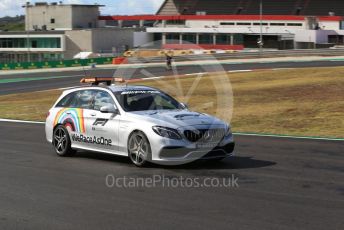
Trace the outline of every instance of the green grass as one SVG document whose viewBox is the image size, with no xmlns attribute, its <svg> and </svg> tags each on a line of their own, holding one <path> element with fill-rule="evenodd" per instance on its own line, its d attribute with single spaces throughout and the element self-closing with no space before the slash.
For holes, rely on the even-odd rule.
<svg viewBox="0 0 344 230">
<path fill-rule="evenodd" d="M 271 71 L 265 71 L 246 73 L 224 74 L 216 74 L 206 75 L 201 78 L 188 103 L 192 109 L 214 115 L 231 122 L 235 132 L 267 133 L 306 136 L 318 136 L 344 138 L 344 67 L 334 67 L 332 68 L 317 68 Z M 56 91 L 39 92 L 0 96 L 0 118 L 35 120 L 44 120 L 46 113 L 61 92 Z M 139 83 L 159 88 L 176 97 L 181 101 L 186 101 L 186 94 L 195 81 L 195 76 L 181 78 L 177 81 L 172 78 L 156 81 L 144 81 Z M 228 106 L 229 99 L 227 91 L 232 87 L 233 91 L 234 105 L 233 112 Z M 231 112 L 233 116 L 231 120 Z"/>
<path fill-rule="evenodd" d="M 10 22 L 9 23 L 3 24 L 0 25 L 0 30 L 5 31 L 24 31 L 25 29 L 25 25 L 24 23 Z"/>
</svg>

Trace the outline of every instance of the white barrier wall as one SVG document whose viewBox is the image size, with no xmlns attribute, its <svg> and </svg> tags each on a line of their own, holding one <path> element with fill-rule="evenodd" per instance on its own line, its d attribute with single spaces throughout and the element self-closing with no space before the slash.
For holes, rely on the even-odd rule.
<svg viewBox="0 0 344 230">
<path fill-rule="evenodd" d="M 340 22 L 336 21 L 320 21 L 319 24 L 320 29 L 325 30 L 340 30 Z"/>
<path fill-rule="evenodd" d="M 295 34 L 295 42 L 312 42 L 317 44 L 328 43 L 328 35 L 337 35 L 339 34 L 338 31 L 332 30 L 303 30 L 296 33 Z"/>
<path fill-rule="evenodd" d="M 153 34 L 145 32 L 134 32 L 134 47 L 138 47 L 144 45 L 148 43 L 151 43 L 153 40 Z"/>
</svg>

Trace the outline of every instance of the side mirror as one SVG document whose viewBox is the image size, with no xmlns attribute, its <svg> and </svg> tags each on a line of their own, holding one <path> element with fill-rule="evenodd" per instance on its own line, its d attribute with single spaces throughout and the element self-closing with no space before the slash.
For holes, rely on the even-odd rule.
<svg viewBox="0 0 344 230">
<path fill-rule="evenodd" d="M 118 114 L 119 112 L 117 108 L 113 105 L 105 105 L 107 106 L 103 106 L 100 108 L 100 112 L 103 113 L 109 113 Z"/>
<path fill-rule="evenodd" d="M 184 103 L 180 103 L 180 107 L 183 109 L 189 109 L 189 108 L 188 104 Z"/>
</svg>

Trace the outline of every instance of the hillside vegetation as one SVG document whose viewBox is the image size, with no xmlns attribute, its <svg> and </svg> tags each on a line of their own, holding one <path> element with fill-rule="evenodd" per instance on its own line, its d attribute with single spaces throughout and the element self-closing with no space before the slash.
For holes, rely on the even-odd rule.
<svg viewBox="0 0 344 230">
<path fill-rule="evenodd" d="M 0 31 L 24 31 L 25 29 L 25 18 L 24 16 L 8 17 L 9 16 L 1 18 L 0 19 Z"/>
</svg>

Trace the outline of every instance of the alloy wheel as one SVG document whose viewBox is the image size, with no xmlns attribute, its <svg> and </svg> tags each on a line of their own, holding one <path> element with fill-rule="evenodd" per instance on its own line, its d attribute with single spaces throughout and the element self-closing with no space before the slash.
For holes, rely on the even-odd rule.
<svg viewBox="0 0 344 230">
<path fill-rule="evenodd" d="M 63 128 L 59 127 L 54 131 L 54 145 L 55 149 L 58 154 L 63 154 L 68 146 L 66 145 L 68 144 L 67 139 L 67 134 Z"/>
<path fill-rule="evenodd" d="M 150 151 L 150 147 L 148 141 L 143 134 L 139 133 L 135 133 L 130 137 L 129 142 L 128 148 L 129 150 L 129 154 L 130 158 L 134 164 L 138 166 L 142 166 L 146 161 L 149 153 Z"/>
</svg>

